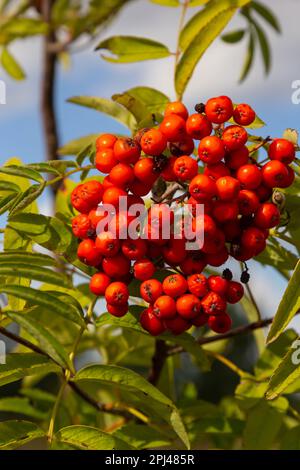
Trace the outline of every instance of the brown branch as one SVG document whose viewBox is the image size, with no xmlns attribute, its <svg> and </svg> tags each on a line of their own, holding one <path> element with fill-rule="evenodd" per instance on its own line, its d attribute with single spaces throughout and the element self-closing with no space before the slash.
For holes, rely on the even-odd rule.
<svg viewBox="0 0 300 470">
<path fill-rule="evenodd" d="M 155 342 L 155 349 L 154 354 L 152 358 L 152 365 L 150 371 L 149 370 L 148 380 L 151 384 L 156 385 L 158 382 L 164 365 L 168 355 L 168 348 L 165 341 L 163 340 L 158 340 L 158 338 Z"/>
<path fill-rule="evenodd" d="M 267 319 L 261 320 L 245 325 L 235 328 L 223 334 L 219 334 L 214 336 L 208 337 L 203 337 L 198 339 L 197 342 L 200 346 L 218 341 L 229 339 L 238 336 L 250 333 L 255 330 L 269 326 L 273 322 L 273 318 L 269 318 Z M 179 353 L 184 352 L 184 348 L 180 346 L 176 346 L 169 348 L 167 354 L 171 355 Z"/>
<path fill-rule="evenodd" d="M 37 346 L 29 341 L 11 332 L 0 326 L 0 333 L 10 339 L 18 343 L 35 352 L 39 354 L 41 354 L 50 358 L 50 356 Z"/>
<path fill-rule="evenodd" d="M 158 198 L 154 197 L 152 198 L 155 203 L 161 203 L 170 199 L 171 199 L 178 190 L 182 189 L 182 186 L 178 183 L 174 183 L 170 185 L 169 185 L 164 193 Z"/>
<path fill-rule="evenodd" d="M 41 86 L 41 109 L 44 132 L 44 137 L 46 149 L 46 156 L 47 160 L 52 160 L 57 158 L 57 150 L 59 147 L 59 141 L 55 108 L 55 93 L 56 71 L 57 54 L 51 50 L 51 45 L 56 42 L 55 33 L 51 26 L 51 12 L 54 1 L 52 0 L 43 0 L 42 5 L 42 16 L 44 21 L 49 25 L 49 29 L 43 40 L 43 49 L 42 66 L 43 68 Z M 52 187 L 55 193 L 57 189 L 57 185 Z"/>
<path fill-rule="evenodd" d="M 269 136 L 268 136 L 262 140 L 258 145 L 251 149 L 249 153 L 251 154 L 256 152 L 267 143 L 271 141 L 273 139 Z"/>
</svg>

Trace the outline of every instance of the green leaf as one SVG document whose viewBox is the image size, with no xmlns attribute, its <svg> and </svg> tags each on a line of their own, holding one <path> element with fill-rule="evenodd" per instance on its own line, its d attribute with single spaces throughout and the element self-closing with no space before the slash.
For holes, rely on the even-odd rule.
<svg viewBox="0 0 300 470">
<path fill-rule="evenodd" d="M 245 30 L 241 29 L 239 29 L 222 35 L 221 39 L 225 42 L 228 43 L 235 43 L 240 42 L 243 38 L 245 34 Z"/>
<path fill-rule="evenodd" d="M 263 30 L 259 25 L 259 24 L 252 20 L 252 23 L 255 29 L 260 47 L 263 61 L 265 69 L 265 73 L 268 74 L 270 70 L 271 66 L 271 51 L 270 47 L 269 42 Z"/>
<path fill-rule="evenodd" d="M 69 278 L 61 273 L 56 272 L 51 270 L 44 267 L 36 266 L 31 266 L 24 262 L 25 260 L 17 264 L 13 263 L 9 263 L 1 262 L 1 256 L 0 259 L 0 276 L 18 276 L 23 278 L 45 282 L 51 284 L 60 286 L 71 287 L 71 282 Z"/>
<path fill-rule="evenodd" d="M 6 165 L 8 166 L 4 166 L 0 167 L 0 173 L 21 177 L 36 181 L 40 183 L 43 183 L 44 181 L 41 175 L 36 171 L 29 168 L 16 165 Z"/>
<path fill-rule="evenodd" d="M 299 134 L 297 130 L 291 128 L 287 128 L 284 132 L 283 134 L 283 138 L 288 140 L 294 144 L 294 145 L 298 145 L 299 135 Z"/>
<path fill-rule="evenodd" d="M 67 100 L 68 102 L 76 104 L 85 107 L 90 108 L 110 116 L 116 120 L 120 122 L 128 128 L 131 129 L 136 126 L 136 121 L 133 115 L 127 110 L 114 101 L 104 98 L 94 97 L 82 96 L 80 97 L 73 97 Z"/>
<path fill-rule="evenodd" d="M 266 397 L 268 400 L 272 400 L 282 393 L 292 384 L 298 379 L 300 378 L 300 364 L 299 355 L 300 341 L 298 338 L 293 344 L 291 348 L 280 363 L 276 369 L 271 377 L 266 393 Z"/>
<path fill-rule="evenodd" d="M 262 17 L 279 33 L 281 32 L 281 29 L 278 21 L 276 17 L 271 10 L 265 5 L 255 1 L 251 1 L 251 8 L 253 9 Z"/>
<path fill-rule="evenodd" d="M 68 142 L 58 149 L 58 154 L 64 156 L 72 155 L 76 155 L 80 152 L 85 148 L 86 148 L 90 145 L 93 144 L 98 136 L 98 134 L 89 134 L 91 135 L 84 136 L 77 139 L 72 140 Z"/>
<path fill-rule="evenodd" d="M 143 103 L 143 105 L 147 108 L 150 113 L 164 113 L 165 108 L 167 104 L 170 100 L 165 94 L 153 88 L 149 87 L 145 87 L 139 86 L 141 87 L 135 87 L 128 90 L 127 93 L 135 98 L 139 101 Z"/>
<path fill-rule="evenodd" d="M 290 271 L 293 270 L 298 260 L 297 256 L 286 248 L 281 245 L 274 237 L 269 237 L 266 249 L 258 256 L 254 259 L 264 265 L 268 265 L 276 269 L 288 280 L 290 276 Z M 297 209 L 298 207 L 298 201 L 297 203 Z"/>
<path fill-rule="evenodd" d="M 38 19 L 22 17 L 14 17 L 12 20 L 1 26 L 1 33 L 7 33 L 11 36 L 24 37 L 43 34 L 47 31 L 48 25 L 40 20 Z"/>
<path fill-rule="evenodd" d="M 133 448 L 125 442 L 111 434 L 106 433 L 96 428 L 87 426 L 75 425 L 74 426 L 70 426 L 60 429 L 55 435 L 55 439 L 77 449 L 84 450 L 129 450 Z"/>
<path fill-rule="evenodd" d="M 1 215 L 10 210 L 10 209 L 14 204 L 18 196 L 15 195 L 17 194 L 10 194 L 0 199 L 0 215 Z"/>
<path fill-rule="evenodd" d="M 40 323 L 36 322 L 36 320 L 31 318 L 29 314 L 25 315 L 20 313 L 11 312 L 7 312 L 8 317 L 10 318 L 18 324 L 34 338 L 43 351 L 47 353 L 54 361 L 62 367 L 70 370 L 74 372 L 72 361 L 70 359 L 68 354 L 63 347 L 52 334 L 43 327 Z"/>
<path fill-rule="evenodd" d="M 23 397 L 6 397 L 0 399 L 0 412 L 5 412 L 10 413 L 19 414 L 30 417 L 34 419 L 42 420 L 45 419 L 45 412 L 40 411 L 30 404 L 30 399 Z"/>
<path fill-rule="evenodd" d="M 6 48 L 3 48 L 1 56 L 1 63 L 6 72 L 13 78 L 16 80 L 22 80 L 25 78 L 25 74 L 23 70 L 19 64 L 16 60 Z"/>
<path fill-rule="evenodd" d="M 227 8 L 215 15 L 215 13 L 210 21 L 201 26 L 200 31 L 197 23 L 196 28 L 192 28 L 192 35 L 189 27 L 188 29 L 188 34 L 183 34 L 182 39 L 184 52 L 176 68 L 175 77 L 175 86 L 179 99 L 183 94 L 185 89 L 199 61 L 208 48 L 223 30 L 234 15 L 237 9 L 234 7 Z M 186 46 L 185 42 L 192 40 Z M 197 30 L 196 37 L 193 36 Z M 219 2 L 223 4 L 225 2 Z"/>
<path fill-rule="evenodd" d="M 300 307 L 300 261 L 298 261 L 292 276 L 287 287 L 280 303 L 274 319 L 272 324 L 267 338 L 267 342 L 270 343 L 276 339 L 284 330 L 298 311 Z"/>
<path fill-rule="evenodd" d="M 59 299 L 55 295 L 36 289 L 30 287 L 11 285 L 0 285 L 0 292 L 8 294 L 27 301 L 28 302 L 33 305 L 38 305 L 44 307 L 55 315 L 56 314 L 62 316 L 62 317 L 71 321 L 80 326 L 85 326 L 85 324 L 82 313 L 78 308 L 71 304 L 63 301 Z"/>
<path fill-rule="evenodd" d="M 138 424 L 130 423 L 125 425 L 120 429 L 113 433 L 113 435 L 121 439 L 139 450 L 144 449 L 153 449 L 158 447 L 167 446 L 171 444 L 170 439 L 161 433 L 159 433 L 157 429 L 153 429 L 149 426 L 145 426 Z"/>
<path fill-rule="evenodd" d="M 26 265 L 47 266 L 54 266 L 56 263 L 55 259 L 47 255 L 40 253 L 35 253 L 19 250 L 13 251 L 15 250 L 9 250 L 0 253 L 0 268 L 3 262 L 5 264 L 10 263 L 16 265 L 19 263 L 26 263 Z"/>
<path fill-rule="evenodd" d="M 129 111 L 136 119 L 137 123 L 144 122 L 148 121 L 148 125 L 153 124 L 153 119 L 152 115 L 140 100 L 136 98 L 127 92 L 120 94 L 116 94 L 112 96 L 112 99 L 121 105 Z"/>
<path fill-rule="evenodd" d="M 47 249 L 58 254 L 64 254 L 68 250 L 72 243 L 73 239 L 71 231 L 66 226 L 66 225 L 57 218 L 45 216 L 40 214 L 24 213 L 14 215 L 9 218 L 9 226 L 18 232 Z"/>
<path fill-rule="evenodd" d="M 102 58 L 110 62 L 119 63 L 125 63 L 148 60 L 158 59 L 170 56 L 170 51 L 166 46 L 156 41 L 147 38 L 128 36 L 113 36 L 102 41 L 97 45 L 96 50 L 104 49 L 110 52 L 113 56 L 109 56 L 101 54 Z"/>
<path fill-rule="evenodd" d="M 247 52 L 242 70 L 239 81 L 240 83 L 244 81 L 247 77 L 249 73 L 253 63 L 255 50 L 255 37 L 253 31 L 251 30 L 249 35 L 249 39 L 248 43 Z"/>
<path fill-rule="evenodd" d="M 6 364 L 0 366 L 0 386 L 19 380 L 27 376 L 37 375 L 41 374 L 58 373 L 61 369 L 54 363 L 48 358 L 40 354 L 34 353 L 11 353 L 6 358 Z"/>
<path fill-rule="evenodd" d="M 190 0 L 189 3 L 189 7 L 194 7 L 203 5 L 209 2 L 211 0 Z"/>
<path fill-rule="evenodd" d="M 246 449 L 255 450 L 262 450 L 269 449 L 274 441 L 280 430 L 283 420 L 283 414 L 273 407 L 268 404 L 265 400 L 261 400 L 250 412 L 246 424 L 244 432 L 244 444 Z"/>
<path fill-rule="evenodd" d="M 23 211 L 26 208 L 32 204 L 43 192 L 45 188 L 46 184 L 46 182 L 42 182 L 44 183 L 37 185 L 33 185 L 25 191 L 24 192 L 19 194 L 14 203 L 11 210 L 10 211 L 10 216 L 11 216 L 18 213 Z"/>
<path fill-rule="evenodd" d="M 52 173 L 58 175 L 64 174 L 67 168 L 76 168 L 76 163 L 72 160 L 52 160 L 48 162 L 44 162 L 34 163 L 27 165 L 27 167 L 35 170 L 42 173 L 44 172 L 47 173 Z"/>
<path fill-rule="evenodd" d="M 197 37 L 201 31 L 205 29 L 212 21 L 216 21 L 219 15 L 224 14 L 231 9 L 236 9 L 245 5 L 250 2 L 247 0 L 211 0 L 209 1 L 202 1 L 200 4 L 208 3 L 205 7 L 197 13 L 189 20 L 181 31 L 179 41 L 181 50 L 185 51 Z M 189 6 L 193 6 L 191 1 Z"/>
<path fill-rule="evenodd" d="M 3 193 L 10 192 L 19 192 L 21 191 L 20 187 L 16 184 L 12 182 L 8 181 L 0 181 L 0 192 L 5 192 Z"/>
<path fill-rule="evenodd" d="M 152 3 L 168 7 L 178 7 L 180 5 L 180 1 L 178 0 L 150 0 Z"/>
<path fill-rule="evenodd" d="M 281 450 L 291 450 L 295 451 L 296 450 L 300 450 L 300 425 L 298 425 L 290 429 L 286 430 L 282 438 L 281 445 Z"/>
<path fill-rule="evenodd" d="M 94 365 L 81 369 L 74 378 L 75 382 L 91 382 L 115 386 L 122 390 L 134 393 L 134 395 L 138 397 L 144 402 L 146 406 L 150 406 L 153 411 L 157 413 L 170 424 L 176 433 L 188 448 L 189 446 L 188 438 L 183 424 L 177 409 L 171 400 L 162 393 L 145 379 L 134 371 L 117 366 L 99 365 Z"/>
<path fill-rule="evenodd" d="M 44 431 L 37 426 L 33 423 L 25 421 L 17 420 L 6 421 L 0 422 L 0 450 L 10 450 L 15 449 L 35 439 L 40 438 L 44 436 Z"/>
</svg>

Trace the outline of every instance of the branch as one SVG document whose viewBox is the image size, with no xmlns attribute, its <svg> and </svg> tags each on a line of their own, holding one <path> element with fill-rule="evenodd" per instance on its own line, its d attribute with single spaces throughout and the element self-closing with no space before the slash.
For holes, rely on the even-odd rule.
<svg viewBox="0 0 300 470">
<path fill-rule="evenodd" d="M 274 318 L 269 318 L 267 319 L 261 320 L 245 325 L 235 328 L 223 334 L 219 334 L 214 336 L 208 337 L 203 337 L 198 339 L 197 342 L 200 346 L 211 343 L 215 342 L 250 333 L 255 330 L 268 326 L 272 323 Z M 180 346 L 170 347 L 167 353 L 169 355 L 171 355 L 179 353 L 184 352 L 184 348 Z"/>
<path fill-rule="evenodd" d="M 126 419 L 132 418 L 132 415 L 127 411 L 112 405 L 103 404 L 98 402 L 91 397 L 84 391 L 75 383 L 71 381 L 68 381 L 68 384 L 72 390 L 84 400 L 92 406 L 98 411 L 104 412 L 124 417 Z M 58 365 L 59 365 L 56 361 L 38 346 L 23 338 L 11 332 L 0 326 L 0 333 L 12 340 L 22 345 L 31 350 L 48 358 Z M 65 373 L 65 371 L 62 367 L 62 372 Z"/>
<path fill-rule="evenodd" d="M 155 203 L 161 203 L 168 200 L 169 199 L 171 199 L 176 192 L 181 189 L 182 189 L 182 186 L 178 183 L 177 182 L 168 186 L 164 193 L 158 198 L 152 197 L 154 198 L 152 198 Z"/>
<path fill-rule="evenodd" d="M 168 355 L 168 348 L 165 341 L 163 340 L 158 340 L 158 338 L 155 342 L 155 349 L 154 354 L 152 358 L 152 366 L 149 372 L 148 379 L 148 380 L 151 384 L 155 385 L 158 383 L 160 376 L 162 370 Z"/>
<path fill-rule="evenodd" d="M 57 55 L 51 51 L 51 44 L 55 42 L 55 33 L 51 26 L 51 13 L 53 2 L 53 0 L 43 0 L 42 5 L 42 15 L 45 22 L 49 24 L 49 28 L 48 32 L 43 39 L 43 67 L 41 87 L 41 108 L 44 132 L 44 136 L 46 148 L 46 156 L 48 161 L 57 158 L 57 150 L 59 147 L 59 142 L 55 108 L 55 93 L 56 67 Z M 58 185 L 53 187 L 54 194 L 56 192 Z"/>
</svg>

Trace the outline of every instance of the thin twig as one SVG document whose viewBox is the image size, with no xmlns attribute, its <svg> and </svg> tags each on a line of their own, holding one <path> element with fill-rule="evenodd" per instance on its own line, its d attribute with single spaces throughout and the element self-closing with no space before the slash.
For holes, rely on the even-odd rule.
<svg viewBox="0 0 300 470">
<path fill-rule="evenodd" d="M 149 370 L 148 380 L 151 384 L 155 385 L 158 383 L 160 376 L 162 370 L 168 355 L 168 349 L 165 341 L 163 340 L 158 340 L 158 338 L 155 342 L 155 350 L 154 354 L 152 358 L 152 365 L 150 371 Z"/>
</svg>

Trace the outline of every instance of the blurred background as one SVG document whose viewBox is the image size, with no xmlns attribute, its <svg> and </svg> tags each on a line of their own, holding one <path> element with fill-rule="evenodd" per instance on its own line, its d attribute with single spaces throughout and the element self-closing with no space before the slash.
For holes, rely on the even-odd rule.
<svg viewBox="0 0 300 470">
<path fill-rule="evenodd" d="M 264 67 L 260 57 L 261 51 L 257 49 L 249 76 L 243 83 L 239 84 L 240 70 L 244 61 L 247 37 L 237 44 L 229 45 L 218 39 L 205 54 L 197 68 L 184 96 L 185 103 L 191 111 L 195 103 L 205 101 L 210 97 L 226 93 L 236 102 L 248 102 L 268 125 L 259 131 L 264 136 L 281 136 L 285 128 L 297 128 L 300 115 L 300 104 L 292 103 L 293 84 L 300 76 L 298 60 L 300 0 L 267 0 L 263 3 L 272 9 L 280 24 L 282 34 L 278 34 L 271 28 L 266 28 L 272 50 L 272 67 L 269 75 L 265 76 Z M 75 46 L 69 65 L 58 67 L 55 98 L 58 120 L 60 144 L 81 136 L 106 132 L 126 132 L 125 128 L 105 115 L 65 102 L 72 96 L 82 95 L 108 97 L 137 85 L 154 87 L 167 94 L 171 99 L 175 99 L 173 80 L 174 57 L 158 60 L 116 65 L 101 60 L 99 52 L 93 50 L 97 42 L 90 42 L 83 37 Z M 21 82 L 12 80 L 1 70 L 1 79 L 5 81 L 7 89 L 7 105 L 0 105 L 0 161 L 2 165 L 9 158 L 17 156 L 25 163 L 42 161 L 45 155 L 40 109 L 40 89 L 42 54 L 42 37 L 35 37 L 14 42 L 11 49 L 14 55 L 26 71 L 27 78 Z M 171 50 L 175 49 L 179 17 L 178 8 L 163 8 L 146 0 L 133 0 L 126 5 L 100 35 L 101 39 L 115 35 L 131 35 L 147 37 L 168 45 Z M 275 312 L 287 282 L 271 268 L 261 268 L 253 261 L 249 263 L 255 281 L 251 284 L 264 316 L 272 316 Z M 235 15 L 225 32 L 243 28 L 246 20 L 240 15 Z M 50 197 L 45 196 L 40 207 L 41 213 L 48 214 L 52 211 Z M 191 7 L 187 15 L 192 16 L 196 9 Z"/>
</svg>

